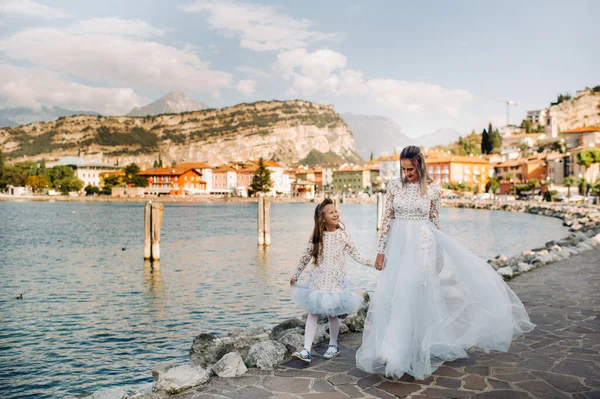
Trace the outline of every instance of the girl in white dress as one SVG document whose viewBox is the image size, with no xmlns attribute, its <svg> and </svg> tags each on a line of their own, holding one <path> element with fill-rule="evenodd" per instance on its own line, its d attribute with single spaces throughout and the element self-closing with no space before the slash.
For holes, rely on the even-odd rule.
<svg viewBox="0 0 600 399">
<path fill-rule="evenodd" d="M 361 346 L 356 355 L 357 366 L 364 371 L 384 374 L 389 377 L 400 378 L 405 372 L 417 379 L 423 379 L 434 371 L 444 362 L 468 356 L 466 350 L 475 346 L 485 350 L 507 351 L 513 338 L 534 328 L 520 300 L 502 279 L 487 263 L 440 231 L 439 216 L 441 189 L 439 185 L 432 183 L 428 175 L 424 157 L 418 147 L 410 146 L 403 149 L 400 156 L 403 177 L 390 182 L 387 189 L 386 207 L 376 262 L 376 269 L 383 270 L 368 312 Z"/>
<path fill-rule="evenodd" d="M 295 352 L 292 356 L 308 363 L 311 359 L 311 348 L 317 326 L 318 315 L 325 315 L 329 317 L 330 333 L 330 341 L 328 349 L 324 355 L 325 358 L 333 358 L 339 354 L 339 347 L 337 342 L 340 326 L 339 315 L 348 314 L 357 310 L 361 305 L 363 300 L 361 296 L 349 290 L 344 264 L 344 255 L 349 254 L 356 262 L 373 267 L 374 261 L 361 256 L 352 241 L 348 233 L 343 229 L 339 219 L 339 213 L 332 200 L 326 199 L 315 208 L 314 219 L 315 223 L 312 235 L 308 242 L 306 249 L 290 281 L 293 301 L 301 308 L 308 312 L 305 328 L 305 337 L 304 348 L 299 352 Z M 301 274 L 308 264 L 314 265 L 307 285 L 296 283 Z"/>
</svg>

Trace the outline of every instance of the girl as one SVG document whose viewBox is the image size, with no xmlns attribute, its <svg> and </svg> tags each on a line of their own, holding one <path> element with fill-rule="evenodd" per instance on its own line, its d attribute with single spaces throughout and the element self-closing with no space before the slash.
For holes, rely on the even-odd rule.
<svg viewBox="0 0 600 399">
<path fill-rule="evenodd" d="M 346 314 L 356 311 L 362 305 L 362 297 L 348 289 L 344 264 L 344 253 L 350 254 L 356 262 L 374 267 L 373 260 L 362 257 L 352 242 L 348 233 L 344 231 L 339 220 L 339 213 L 332 200 L 326 199 L 316 207 L 314 214 L 314 229 L 305 251 L 290 281 L 293 299 L 298 306 L 308 312 L 305 329 L 305 337 L 304 348 L 299 352 L 295 352 L 292 356 L 307 363 L 311 362 L 311 352 L 312 342 L 317 328 L 318 314 L 328 315 L 330 328 L 330 344 L 323 358 L 329 359 L 339 355 L 339 347 L 337 341 L 340 325 L 339 315 Z M 309 263 L 315 264 L 306 287 L 296 283 L 300 275 Z"/>
<path fill-rule="evenodd" d="M 474 345 L 486 351 L 492 350 L 507 351 L 513 338 L 534 328 L 520 300 L 495 271 L 484 261 L 440 231 L 439 216 L 441 188 L 428 177 L 424 156 L 418 147 L 410 146 L 403 149 L 400 156 L 403 178 L 391 181 L 388 185 L 385 214 L 376 262 L 376 268 L 383 271 L 367 315 L 362 344 L 356 355 L 357 366 L 364 371 L 384 374 L 389 377 L 400 378 L 405 372 L 417 379 L 424 379 L 444 362 L 468 356 L 466 350 Z"/>
</svg>

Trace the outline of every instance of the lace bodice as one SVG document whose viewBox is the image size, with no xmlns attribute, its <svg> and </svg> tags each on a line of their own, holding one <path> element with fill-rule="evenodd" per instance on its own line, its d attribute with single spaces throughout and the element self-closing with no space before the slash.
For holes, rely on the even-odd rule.
<svg viewBox="0 0 600 399">
<path fill-rule="evenodd" d="M 357 262 L 369 266 L 374 267 L 374 261 L 361 255 L 351 239 L 350 235 L 344 230 L 339 229 L 334 232 L 324 232 L 323 243 L 323 253 L 318 262 L 311 273 L 311 280 L 314 289 L 322 291 L 337 291 L 341 289 L 346 275 L 344 264 L 344 255 L 348 254 Z M 307 246 L 294 273 L 293 278 L 297 280 L 304 270 L 312 261 L 311 252 L 313 248 L 312 240 L 309 239 Z"/>
<path fill-rule="evenodd" d="M 384 253 L 385 245 L 386 244 L 391 222 L 394 218 L 403 219 L 423 219 L 431 221 L 440 230 L 439 215 L 439 210 L 441 199 L 441 187 L 437 184 L 429 184 L 427 192 L 427 196 L 421 196 L 420 184 L 410 183 L 404 183 L 399 179 L 393 179 L 388 185 L 386 197 L 386 201 L 381 234 L 379 240 L 378 253 Z"/>
</svg>

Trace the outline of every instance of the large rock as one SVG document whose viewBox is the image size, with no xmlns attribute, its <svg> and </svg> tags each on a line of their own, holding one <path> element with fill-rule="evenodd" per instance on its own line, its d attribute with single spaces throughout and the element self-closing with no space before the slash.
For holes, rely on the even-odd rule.
<svg viewBox="0 0 600 399">
<path fill-rule="evenodd" d="M 277 341 L 284 345 L 288 351 L 288 352 L 292 353 L 301 350 L 304 346 L 304 336 L 295 330 L 288 330 L 284 335 L 280 337 Z"/>
<path fill-rule="evenodd" d="M 200 367 L 188 365 L 181 365 L 169 369 L 165 372 L 159 374 L 158 379 L 155 386 L 157 390 L 165 392 L 169 394 L 175 394 L 183 391 L 187 389 L 207 383 L 210 379 L 209 373 L 204 369 Z"/>
<path fill-rule="evenodd" d="M 509 279 L 513 277 L 513 271 L 512 267 L 508 266 L 497 269 L 499 270 L 496 271 L 502 276 Z"/>
<path fill-rule="evenodd" d="M 252 345 L 249 350 L 245 363 L 251 367 L 255 367 L 267 370 L 273 369 L 274 366 L 283 361 L 284 358 L 287 351 L 286 347 L 277 341 L 269 340 Z"/>
<path fill-rule="evenodd" d="M 159 375 L 165 373 L 170 369 L 174 367 L 177 367 L 178 365 L 174 363 L 162 362 L 163 363 L 158 363 L 153 366 L 151 370 L 152 376 L 154 381 L 158 381 L 158 379 Z"/>
<path fill-rule="evenodd" d="M 101 389 L 97 391 L 90 395 L 84 397 L 84 399 L 127 399 L 128 395 L 126 391 L 122 388 L 118 387 L 114 387 L 108 388 Z"/>
<path fill-rule="evenodd" d="M 213 373 L 220 377 L 227 377 L 225 378 L 233 377 L 245 374 L 247 372 L 247 368 L 244 363 L 240 355 L 236 352 L 230 352 L 221 358 L 212 368 Z"/>
<path fill-rule="evenodd" d="M 357 311 L 347 315 L 343 322 L 348 328 L 351 332 L 362 332 L 364 328 L 364 325 L 370 302 L 370 298 L 367 292 L 363 296 L 363 303 L 361 307 Z"/>
<path fill-rule="evenodd" d="M 284 321 L 273 328 L 271 332 L 271 339 L 279 341 L 279 338 L 286 334 L 290 330 L 299 328 L 304 329 L 304 322 L 296 318 L 292 318 Z"/>
<path fill-rule="evenodd" d="M 190 351 L 190 359 L 192 364 L 197 366 L 206 367 L 215 363 L 219 360 L 226 354 L 230 352 L 238 352 L 244 358 L 247 356 L 249 349 L 252 345 L 269 339 L 269 329 L 264 326 L 252 326 L 247 328 L 235 330 L 215 337 L 209 334 L 200 334 L 195 338 Z"/>
</svg>

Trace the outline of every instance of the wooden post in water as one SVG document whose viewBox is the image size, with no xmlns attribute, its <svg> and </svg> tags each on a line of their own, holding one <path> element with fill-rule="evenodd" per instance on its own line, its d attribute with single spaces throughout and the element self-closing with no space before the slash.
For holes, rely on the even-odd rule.
<svg viewBox="0 0 600 399">
<path fill-rule="evenodd" d="M 378 232 L 382 228 L 383 210 L 384 205 L 383 202 L 383 196 L 381 192 L 377 193 L 377 228 Z"/>
<path fill-rule="evenodd" d="M 336 195 L 333 199 L 333 202 L 334 206 L 338 211 L 339 213 L 340 209 L 340 200 Z"/>
<path fill-rule="evenodd" d="M 257 233 L 258 237 L 258 245 L 261 246 L 265 244 L 264 223 L 265 211 L 265 197 L 263 193 L 259 193 L 258 196 L 258 229 Z"/>
<path fill-rule="evenodd" d="M 270 207 L 271 201 L 270 201 L 265 198 L 264 209 L 264 245 L 267 246 L 271 245 L 271 241 L 270 220 Z"/>
<path fill-rule="evenodd" d="M 145 204 L 144 217 L 144 259 L 148 261 L 151 257 L 151 201 Z"/>
<path fill-rule="evenodd" d="M 152 225 L 152 243 L 151 260 L 160 260 L 160 233 L 162 224 L 162 220 L 164 205 L 163 203 L 152 203 L 152 215 L 151 219 Z"/>
</svg>

